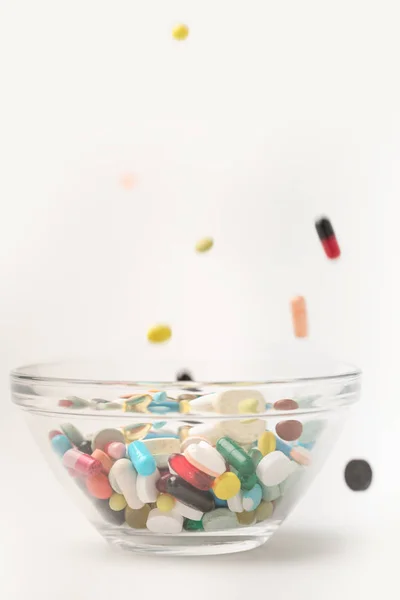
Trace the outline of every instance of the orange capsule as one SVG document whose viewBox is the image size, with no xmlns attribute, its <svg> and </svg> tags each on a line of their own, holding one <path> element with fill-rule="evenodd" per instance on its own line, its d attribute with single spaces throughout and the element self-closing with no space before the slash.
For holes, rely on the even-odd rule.
<svg viewBox="0 0 400 600">
<path fill-rule="evenodd" d="M 109 499 L 113 493 L 113 491 L 108 480 L 108 478 L 104 473 L 99 473 L 99 474 L 86 478 L 86 487 L 90 494 L 96 498 L 101 499 Z"/>
<path fill-rule="evenodd" d="M 297 296 L 291 300 L 291 308 L 293 325 L 294 333 L 295 337 L 300 338 L 307 337 L 308 333 L 307 311 L 305 298 L 301 296 Z"/>
<path fill-rule="evenodd" d="M 113 464 L 113 462 L 109 456 L 106 453 L 99 449 L 95 449 L 92 454 L 92 457 L 98 460 L 102 465 L 102 469 L 104 473 L 108 474 Z"/>
</svg>

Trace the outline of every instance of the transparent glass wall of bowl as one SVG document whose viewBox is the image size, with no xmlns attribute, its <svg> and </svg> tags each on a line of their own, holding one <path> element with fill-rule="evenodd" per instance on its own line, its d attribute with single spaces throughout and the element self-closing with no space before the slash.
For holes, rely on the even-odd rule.
<svg viewBox="0 0 400 600">
<path fill-rule="evenodd" d="M 119 382 L 49 381 L 12 378 L 12 398 L 23 409 L 31 432 L 56 477 L 94 526 L 108 541 L 130 550 L 180 554 L 199 554 L 237 551 L 251 548 L 265 542 L 286 518 L 317 474 L 338 437 L 350 405 L 358 399 L 360 387 L 360 375 L 347 373 L 342 377 L 324 378 L 280 382 L 178 383 L 143 382 L 134 384 Z M 185 453 L 183 443 L 188 436 L 196 445 L 202 439 L 218 450 L 218 440 L 223 437 L 233 440 L 246 455 L 254 455 L 263 433 L 269 432 L 276 442 L 276 447 L 264 451 L 263 462 L 271 452 L 283 452 L 291 465 L 282 481 L 272 486 L 264 485 L 255 462 L 256 485 L 261 487 L 263 503 L 271 503 L 267 518 L 257 519 L 257 510 L 232 509 L 234 520 L 214 529 L 208 523 L 214 511 L 230 509 L 216 500 L 216 506 L 201 517 L 207 525 L 191 528 L 188 517 L 183 516 L 181 530 L 168 533 L 148 529 L 145 524 L 136 529 L 121 515 L 120 522 L 114 521 L 106 499 L 93 498 L 87 478 L 64 467 L 62 456 L 54 452 L 48 433 L 62 430 L 65 423 L 73 424 L 89 442 L 97 432 L 108 429 L 122 431 L 126 445 L 136 440 L 145 442 L 151 437 L 177 436 L 174 453 Z M 196 400 L 205 396 L 215 399 L 244 390 L 245 396 L 263 398 L 262 410 L 247 413 L 234 408 L 231 412 L 217 411 L 214 407 L 198 408 Z M 179 407 L 167 412 L 157 411 L 154 398 L 161 391 Z M 300 434 L 296 440 L 283 439 L 278 435 L 294 422 Z M 147 405 L 124 404 L 130 397 L 150 397 L 151 411 Z M 247 491 L 238 471 L 228 461 L 225 468 L 242 480 L 239 494 L 243 498 Z M 274 403 L 283 399 L 295 400 L 295 409 L 283 410 Z M 68 407 L 59 402 L 69 398 L 82 399 L 81 405 Z M 168 455 L 158 464 L 161 476 L 169 471 Z M 156 500 L 148 503 L 148 512 L 157 511 Z M 99 400 L 111 402 L 112 408 L 108 409 Z M 219 478 L 213 477 L 212 489 Z"/>
</svg>

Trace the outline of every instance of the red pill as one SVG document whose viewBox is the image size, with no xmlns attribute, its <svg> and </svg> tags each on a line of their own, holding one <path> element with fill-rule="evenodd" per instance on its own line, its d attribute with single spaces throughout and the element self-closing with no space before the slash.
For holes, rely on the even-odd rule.
<svg viewBox="0 0 400 600">
<path fill-rule="evenodd" d="M 86 454 L 85 454 L 74 448 L 67 451 L 63 456 L 63 464 L 66 468 L 74 470 L 84 475 L 90 476 L 99 473 L 103 470 L 103 466 L 101 462 L 95 458 Z"/>
<path fill-rule="evenodd" d="M 58 402 L 58 406 L 66 408 L 69 408 L 73 406 L 73 402 L 71 400 L 63 399 L 65 400 L 61 400 Z"/>
<path fill-rule="evenodd" d="M 96 498 L 101 499 L 107 499 L 111 497 L 113 493 L 113 491 L 106 475 L 101 472 L 86 479 L 86 487 L 90 494 Z"/>
<path fill-rule="evenodd" d="M 211 488 L 215 478 L 203 472 L 188 461 L 184 455 L 178 454 L 172 454 L 170 457 L 168 462 L 171 470 L 177 475 L 196 488 L 200 490 L 206 491 Z"/>
<path fill-rule="evenodd" d="M 323 217 L 315 222 L 315 226 L 320 240 L 324 249 L 326 256 L 330 259 L 335 259 L 339 257 L 341 253 L 332 225 L 327 217 Z"/>
<path fill-rule="evenodd" d="M 168 472 L 165 473 L 161 475 L 161 476 L 156 483 L 156 487 L 159 492 L 162 493 L 166 493 L 166 488 L 167 482 L 171 476 L 172 475 Z"/>
</svg>

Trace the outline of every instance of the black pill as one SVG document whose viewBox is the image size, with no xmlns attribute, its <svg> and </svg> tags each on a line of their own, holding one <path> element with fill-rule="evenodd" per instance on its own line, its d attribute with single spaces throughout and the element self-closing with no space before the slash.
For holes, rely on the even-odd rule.
<svg viewBox="0 0 400 600">
<path fill-rule="evenodd" d="M 93 450 L 92 449 L 91 442 L 90 442 L 87 440 L 86 440 L 80 444 L 78 448 L 80 451 L 86 454 L 91 455 Z"/>
<path fill-rule="evenodd" d="M 176 379 L 178 381 L 193 381 L 193 378 L 189 371 L 184 370 L 177 372 Z"/>
<path fill-rule="evenodd" d="M 346 466 L 344 475 L 346 483 L 352 491 L 364 491 L 368 489 L 372 481 L 373 474 L 372 469 L 368 462 L 362 459 L 353 459 Z"/>
<path fill-rule="evenodd" d="M 214 498 L 210 492 L 198 490 L 179 477 L 172 475 L 166 481 L 166 492 L 178 500 L 191 507 L 199 510 L 203 512 L 210 512 L 215 506 Z"/>
</svg>

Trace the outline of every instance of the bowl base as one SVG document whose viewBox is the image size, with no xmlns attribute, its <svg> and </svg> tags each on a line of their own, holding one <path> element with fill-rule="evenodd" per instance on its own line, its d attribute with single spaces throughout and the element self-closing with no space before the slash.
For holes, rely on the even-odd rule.
<svg viewBox="0 0 400 600">
<path fill-rule="evenodd" d="M 263 535 L 221 535 L 215 534 L 206 536 L 198 533 L 192 535 L 188 533 L 174 536 L 173 535 L 137 534 L 127 529 L 106 528 L 102 527 L 100 531 L 108 543 L 121 549 L 140 554 L 150 554 L 190 556 L 213 555 L 235 553 L 254 549 L 265 543 L 273 535 L 274 530 Z"/>
</svg>

